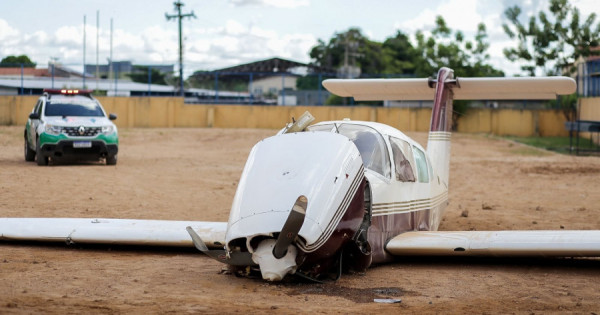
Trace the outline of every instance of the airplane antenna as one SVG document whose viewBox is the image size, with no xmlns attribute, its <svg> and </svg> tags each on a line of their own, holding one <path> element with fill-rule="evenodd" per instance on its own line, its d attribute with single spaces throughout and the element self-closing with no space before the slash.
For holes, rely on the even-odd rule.
<svg viewBox="0 0 600 315">
<path fill-rule="evenodd" d="M 192 10 L 191 13 L 183 14 L 181 12 L 181 8 L 184 4 L 180 1 L 176 1 L 178 2 L 174 2 L 175 9 L 178 13 L 175 15 L 170 15 L 166 13 L 165 14 L 167 21 L 173 19 L 178 18 L 179 44 L 179 73 L 180 89 L 179 93 L 183 98 L 184 94 L 183 69 L 183 54 L 182 31 L 182 19 L 186 17 L 197 18 Z"/>
</svg>

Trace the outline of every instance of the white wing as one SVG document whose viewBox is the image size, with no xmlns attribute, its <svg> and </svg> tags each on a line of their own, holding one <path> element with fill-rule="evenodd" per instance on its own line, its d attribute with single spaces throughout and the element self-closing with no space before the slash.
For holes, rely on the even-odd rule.
<svg viewBox="0 0 600 315">
<path fill-rule="evenodd" d="M 576 83 L 572 78 L 566 77 L 500 77 L 466 78 L 458 77 L 456 86 L 452 88 L 454 94 L 453 99 L 458 100 L 492 100 L 515 99 L 519 100 L 528 99 L 554 99 L 558 95 L 573 94 L 576 90 Z M 357 100 L 433 100 L 435 90 L 429 86 L 429 79 L 421 78 L 419 79 L 330 79 L 323 81 L 323 86 L 332 93 L 345 97 L 353 97 Z"/>
<path fill-rule="evenodd" d="M 390 240 L 386 246 L 386 250 L 395 255 L 467 256 L 538 256 L 561 257 L 600 257 L 600 230 L 561 230 L 555 231 L 541 230 L 539 231 L 459 231 L 455 232 L 439 231 L 419 231 L 403 233 Z"/>
<path fill-rule="evenodd" d="M 190 225 L 204 241 L 208 247 L 223 249 L 227 224 L 222 222 L 152 220 L 100 219 L 68 218 L 0 218 L 0 240 L 40 241 L 55 242 L 136 245 L 159 246 L 172 246 L 193 247 L 192 239 L 186 229 Z"/>
</svg>

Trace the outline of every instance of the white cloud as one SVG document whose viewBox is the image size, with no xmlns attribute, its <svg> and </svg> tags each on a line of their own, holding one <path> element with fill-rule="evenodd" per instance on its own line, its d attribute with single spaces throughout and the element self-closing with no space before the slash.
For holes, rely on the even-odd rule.
<svg viewBox="0 0 600 315">
<path fill-rule="evenodd" d="M 505 58 L 502 50 L 507 47 L 511 47 L 515 45 L 504 32 L 502 28 L 502 23 L 504 23 L 503 13 L 506 7 L 514 5 L 511 0 L 502 2 L 484 2 L 473 0 L 448 0 L 433 9 L 426 9 L 419 13 L 412 19 L 401 22 L 395 22 L 394 27 L 409 35 L 415 44 L 414 33 L 418 30 L 422 30 L 425 36 L 430 36 L 430 32 L 435 26 L 435 17 L 442 16 L 449 28 L 455 31 L 459 30 L 463 32 L 466 40 L 472 41 L 477 30 L 478 24 L 482 22 L 486 25 L 487 40 L 490 45 L 488 52 L 490 56 L 489 63 L 496 68 L 502 70 L 508 75 L 513 75 L 521 72 L 520 68 L 520 64 L 512 62 Z M 517 4 L 528 10 L 537 10 L 540 4 L 538 0 L 530 0 L 527 2 Z"/>
<path fill-rule="evenodd" d="M 117 56 L 115 60 L 121 60 L 125 59 L 133 61 L 135 63 L 174 63 L 178 58 L 178 33 L 170 28 L 166 29 L 156 25 L 145 28 L 142 32 L 141 36 L 129 35 L 135 38 L 131 42 L 125 43 L 121 52 L 130 56 L 129 58 L 122 56 Z M 127 49 L 130 51 L 122 51 Z"/>
<path fill-rule="evenodd" d="M 427 8 L 416 15 L 414 18 L 400 22 L 395 22 L 393 26 L 405 33 L 411 34 L 418 30 L 426 31 L 435 28 L 435 20 L 437 16 L 442 16 L 449 27 L 454 30 L 459 30 L 465 33 L 473 33 L 477 31 L 477 26 L 481 21 L 487 24 L 491 24 L 497 20 L 498 14 L 496 9 L 488 15 L 481 12 L 483 6 L 489 7 L 490 3 L 483 4 L 479 1 L 475 0 L 448 0 L 433 9 Z M 491 25 L 487 25 L 489 29 Z"/>
<path fill-rule="evenodd" d="M 136 35 L 132 34 L 120 29 L 115 29 L 113 35 L 113 44 L 114 50 L 117 50 L 126 47 L 132 48 L 143 47 L 144 43 L 144 39 L 143 36 Z"/>
<path fill-rule="evenodd" d="M 226 21 L 223 26 L 215 28 L 194 29 L 186 46 L 185 58 L 187 63 L 194 65 L 198 69 L 209 70 L 227 67 L 277 56 L 305 62 L 308 61 L 308 51 L 316 41 L 314 35 L 302 33 L 280 34 L 275 30 L 263 28 L 252 24 L 247 26 L 231 19 Z"/>
<path fill-rule="evenodd" d="M 23 38 L 23 42 L 27 44 L 36 45 L 45 45 L 49 44 L 50 40 L 50 37 L 46 32 L 42 31 L 37 31 L 32 34 L 26 34 Z"/>
<path fill-rule="evenodd" d="M 247 6 L 251 5 L 262 6 L 268 6 L 278 8 L 295 8 L 305 6 L 309 6 L 310 4 L 309 0 L 229 0 L 230 3 L 235 6 Z"/>
<path fill-rule="evenodd" d="M 68 45 L 81 46 L 83 43 L 83 30 L 81 26 L 77 27 L 78 26 L 62 26 L 55 31 L 52 40 L 53 44 L 61 44 Z M 95 35 L 95 29 L 94 32 Z"/>
<path fill-rule="evenodd" d="M 308 6 L 310 4 L 308 0 L 263 0 L 263 3 L 270 6 L 282 8 L 295 8 L 304 6 Z"/>
<path fill-rule="evenodd" d="M 572 4 L 578 7 L 580 11 L 581 14 L 586 17 L 590 14 L 592 13 L 596 13 L 596 15 L 600 15 L 600 6 L 597 0 L 571 0 Z M 597 18 L 596 22 L 597 20 L 598 22 L 598 16 Z"/>
<path fill-rule="evenodd" d="M 236 21 L 230 19 L 228 20 L 227 20 L 225 25 L 224 32 L 227 34 L 235 35 L 239 35 L 245 32 L 246 32 L 246 28 L 240 23 Z"/>
<path fill-rule="evenodd" d="M 0 19 L 0 40 L 4 40 L 13 37 L 19 36 L 19 31 L 16 29 L 10 26 L 4 19 Z"/>
</svg>

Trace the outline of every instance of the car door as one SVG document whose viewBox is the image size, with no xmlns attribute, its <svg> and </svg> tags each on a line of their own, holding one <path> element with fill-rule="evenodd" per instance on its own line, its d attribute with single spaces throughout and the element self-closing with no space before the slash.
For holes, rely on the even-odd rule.
<svg viewBox="0 0 600 315">
<path fill-rule="evenodd" d="M 28 140 L 32 147 L 35 149 L 36 143 L 36 137 L 37 129 L 40 123 L 41 115 L 42 101 L 43 100 L 39 99 L 34 108 L 32 112 L 33 113 L 37 113 L 40 119 L 28 119 L 28 122 L 29 128 L 27 136 L 28 136 Z"/>
<path fill-rule="evenodd" d="M 40 130 L 42 127 L 44 119 L 43 115 L 46 102 L 46 101 L 43 97 L 41 100 L 40 98 L 40 103 L 38 108 L 37 111 L 39 118 L 38 120 L 35 120 L 33 137 L 33 143 L 36 143 L 37 137 L 43 130 Z"/>
</svg>

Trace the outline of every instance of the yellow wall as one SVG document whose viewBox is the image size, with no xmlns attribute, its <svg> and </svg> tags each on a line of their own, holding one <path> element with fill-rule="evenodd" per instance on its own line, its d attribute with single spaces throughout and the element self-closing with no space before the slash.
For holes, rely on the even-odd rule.
<svg viewBox="0 0 600 315">
<path fill-rule="evenodd" d="M 275 129 L 280 128 L 293 117 L 297 118 L 305 111 L 310 111 L 319 121 L 349 118 L 355 120 L 376 121 L 390 125 L 404 131 L 428 131 L 431 112 L 431 108 L 401 108 L 322 106 L 257 106 L 235 105 L 185 105 L 179 97 L 97 97 L 108 112 L 117 114 L 118 118 L 115 122 L 118 127 L 206 127 L 229 128 L 266 128 Z M 559 110 L 472 109 L 458 121 L 458 131 L 469 133 L 489 133 L 499 135 L 534 136 L 567 136 L 564 126 L 564 117 Z M 37 100 L 38 96 L 0 96 L 0 125 L 24 125 L 28 115 Z M 600 120 L 600 98 L 582 99 L 581 110 L 581 119 Z"/>
<path fill-rule="evenodd" d="M 0 125 L 23 125 L 26 123 L 29 114 L 35 105 L 39 96 L 0 96 Z"/>
<path fill-rule="evenodd" d="M 600 98 L 583 98 L 579 100 L 581 101 L 579 109 L 579 119 L 584 120 L 591 120 L 600 121 Z"/>
<path fill-rule="evenodd" d="M 579 120 L 589 120 L 600 121 L 600 98 L 582 98 L 580 103 L 579 110 Z M 581 133 L 581 136 L 586 138 L 590 137 L 590 133 Z M 591 137 L 595 143 L 600 144 L 595 140 L 598 138 Z"/>
</svg>

